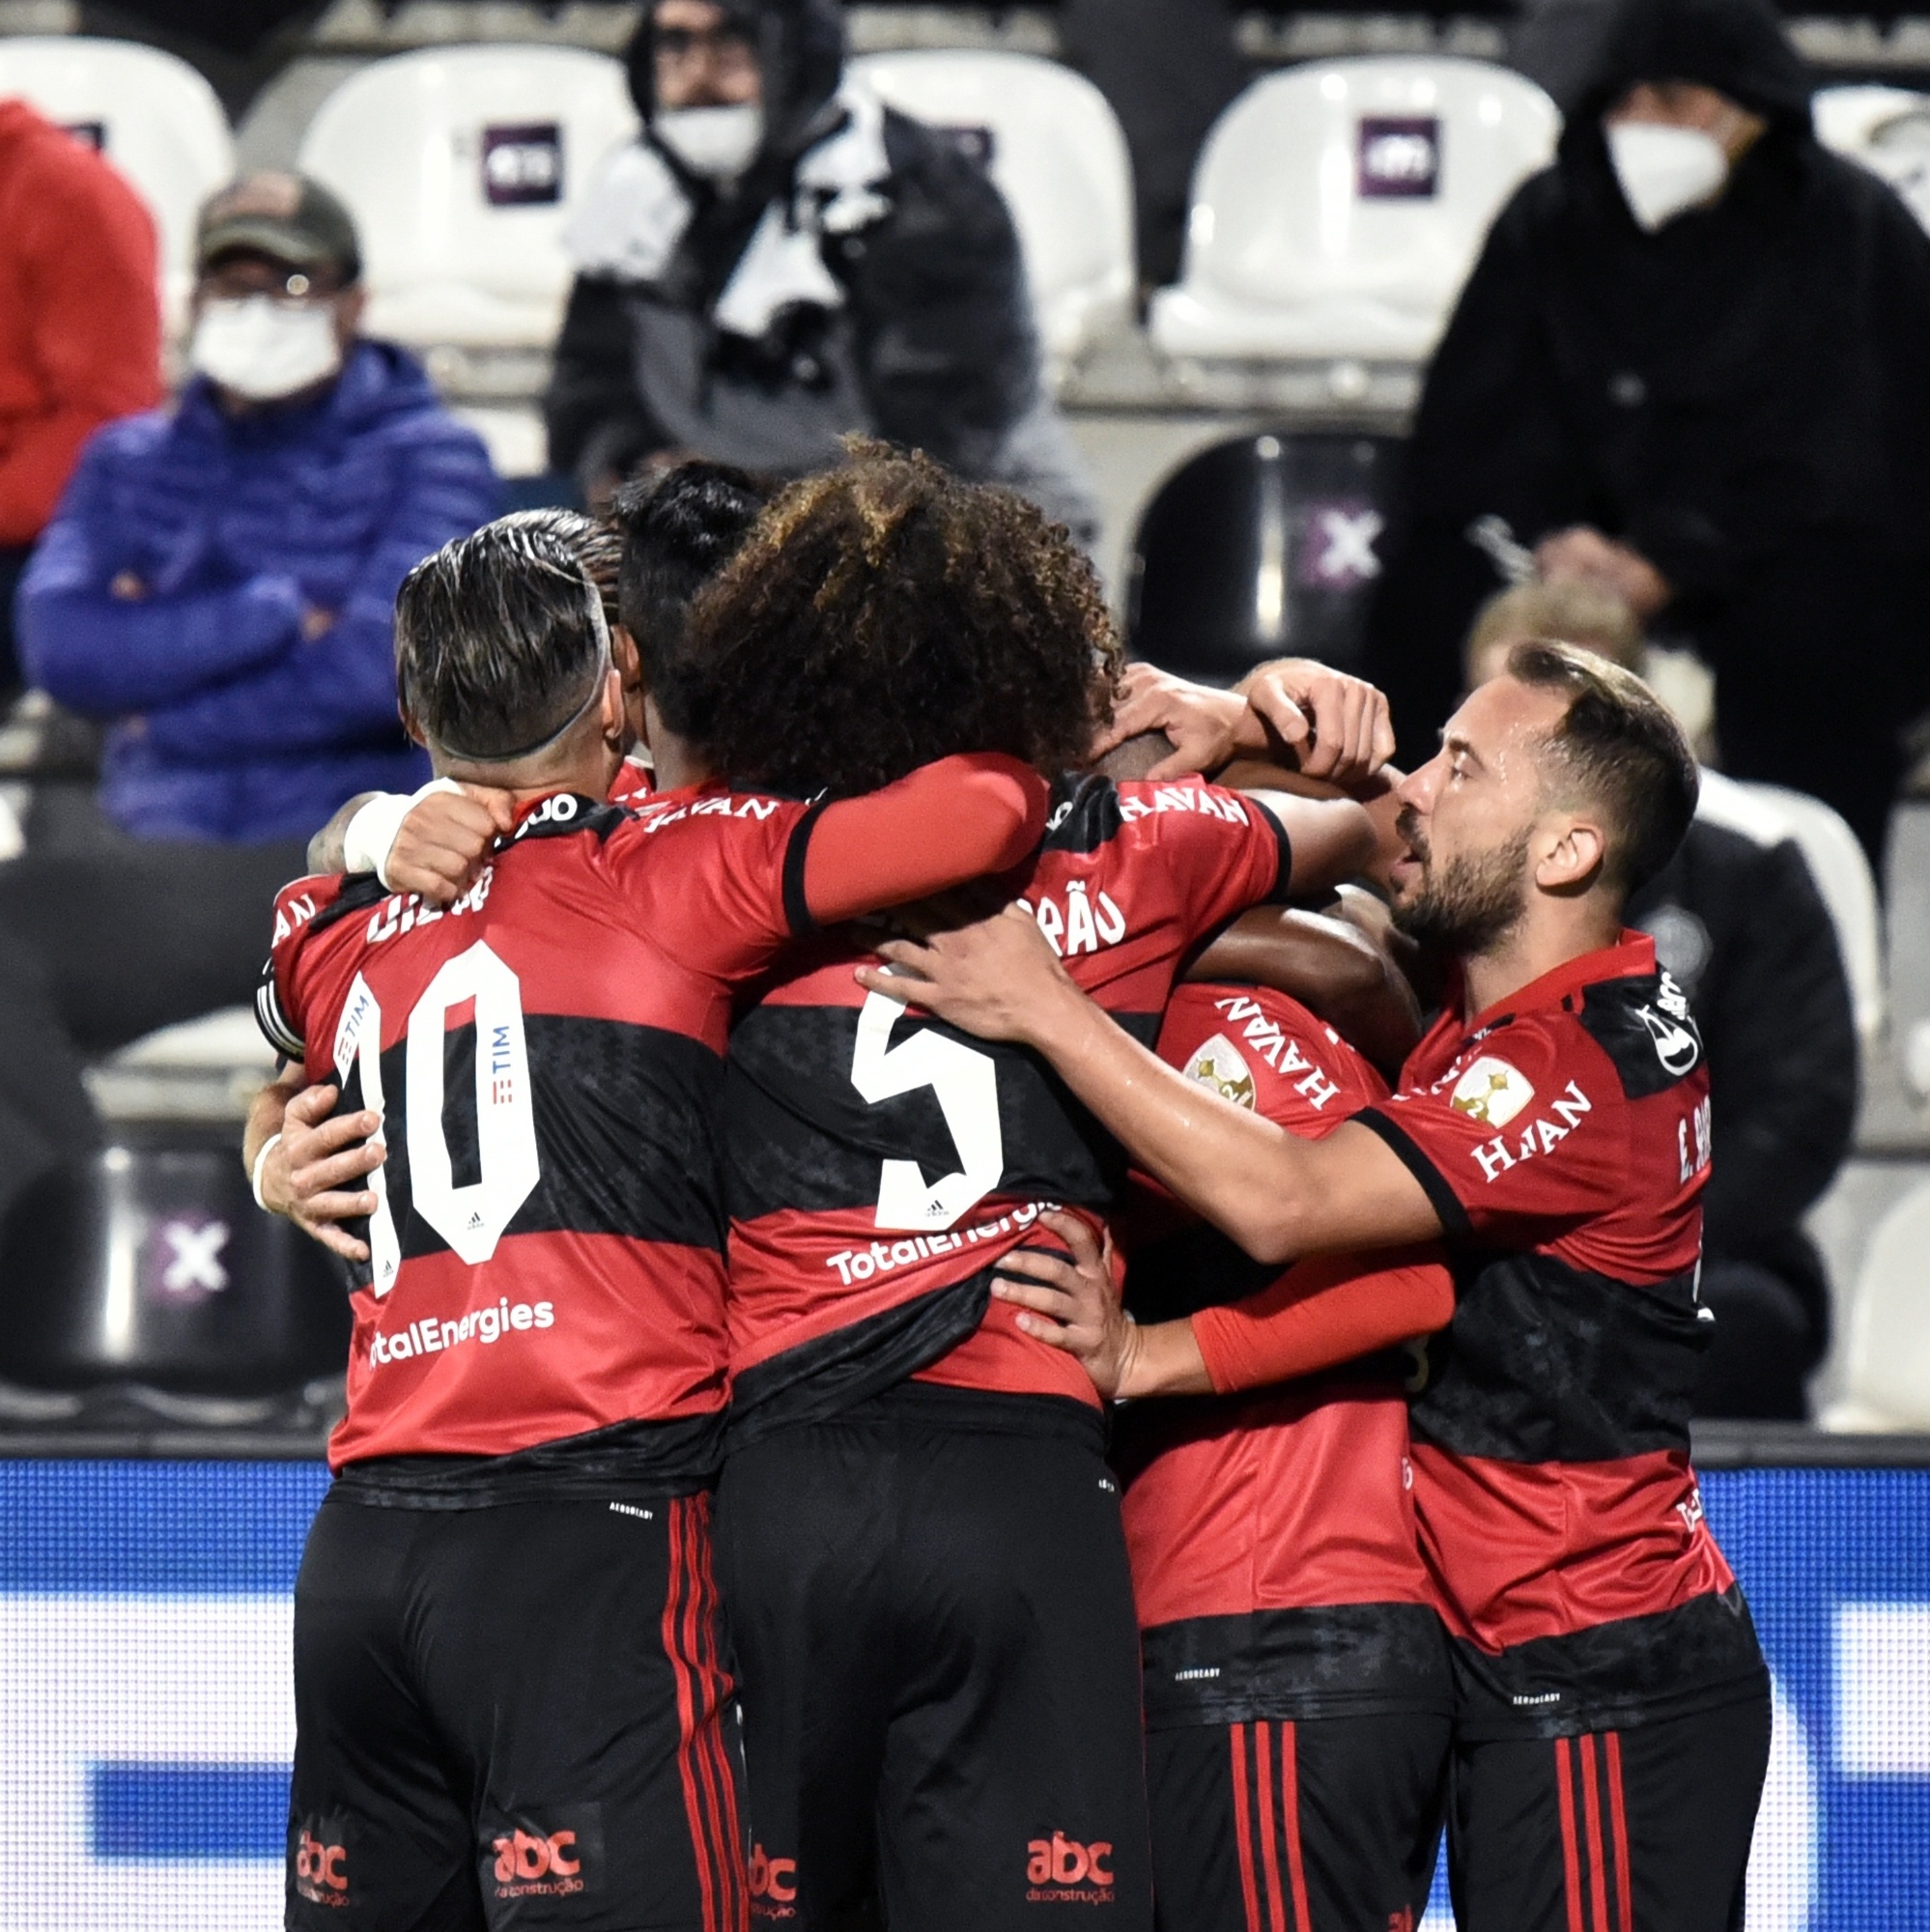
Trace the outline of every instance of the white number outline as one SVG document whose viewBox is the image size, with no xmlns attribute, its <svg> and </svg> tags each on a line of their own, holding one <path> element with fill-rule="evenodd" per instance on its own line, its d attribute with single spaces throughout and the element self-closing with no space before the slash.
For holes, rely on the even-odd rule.
<svg viewBox="0 0 1930 1932">
<path fill-rule="evenodd" d="M 404 1071 L 412 1206 L 467 1264 L 490 1261 L 507 1226 L 541 1179 L 520 980 L 486 942 L 479 941 L 442 965 L 411 1011 L 405 1038 Z M 449 1008 L 473 998 L 475 1005 L 474 1086 L 481 1179 L 458 1187 L 442 1124 L 446 1015 Z M 360 1064 L 363 1106 L 383 1117 L 386 1108 L 381 1065 L 382 1009 L 359 973 L 345 1007 L 333 1056 L 340 1080 L 354 1061 Z M 399 1238 L 383 1168 L 369 1178 L 378 1205 L 370 1219 L 371 1283 L 379 1299 L 390 1292 L 399 1266 Z"/>
<path fill-rule="evenodd" d="M 923 1027 L 894 1047 L 890 1034 L 906 1009 L 900 1003 L 873 991 L 861 1009 L 851 1073 L 852 1084 L 869 1106 L 926 1088 L 932 1089 L 963 1166 L 927 1185 L 916 1160 L 884 1159 L 874 1221 L 877 1229 L 897 1231 L 949 1229 L 1000 1184 L 1006 1166 L 995 1063 L 990 1055 Z"/>
</svg>

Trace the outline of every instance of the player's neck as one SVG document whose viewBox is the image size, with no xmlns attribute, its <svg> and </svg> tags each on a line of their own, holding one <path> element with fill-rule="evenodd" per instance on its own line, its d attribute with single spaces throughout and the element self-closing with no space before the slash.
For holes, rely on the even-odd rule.
<svg viewBox="0 0 1930 1932">
<path fill-rule="evenodd" d="M 1531 903 L 1514 928 L 1487 952 L 1462 956 L 1463 1016 L 1470 1019 L 1502 1004 L 1518 991 L 1575 959 L 1615 944 L 1621 931 L 1619 909 L 1610 911 L 1592 894 L 1577 901 L 1544 898 Z"/>
</svg>

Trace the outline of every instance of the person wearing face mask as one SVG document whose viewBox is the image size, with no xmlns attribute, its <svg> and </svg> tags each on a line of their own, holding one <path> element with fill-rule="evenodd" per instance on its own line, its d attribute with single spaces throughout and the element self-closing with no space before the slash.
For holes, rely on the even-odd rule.
<svg viewBox="0 0 1930 1932">
<path fill-rule="evenodd" d="M 395 347 L 360 338 L 359 249 L 348 213 L 322 188 L 290 175 L 252 175 L 218 192 L 201 212 L 189 380 L 174 406 L 108 424 L 90 440 L 23 579 L 17 611 L 24 668 L 56 701 L 110 726 L 98 804 L 55 826 L 30 813 L 26 854 L 0 867 L 0 1215 L 37 1180 L 58 1189 L 63 1166 L 99 1139 L 79 1074 L 83 1061 L 168 1024 L 253 999 L 265 931 L 263 909 L 281 883 L 305 871 L 305 840 L 344 800 L 360 791 L 413 789 L 429 772 L 398 723 L 392 643 L 394 594 L 410 567 L 497 513 L 499 488 L 480 440 L 441 409 L 418 365 Z"/>
<path fill-rule="evenodd" d="M 841 436 L 860 431 L 923 449 L 968 480 L 1013 486 L 1089 544 L 1097 536 L 1097 506 L 1075 448 L 1046 391 L 1016 232 L 996 187 L 959 143 L 890 110 L 845 68 L 842 18 L 833 0 L 657 0 L 644 11 L 627 64 L 644 132 L 601 166 L 566 237 L 577 271 L 545 407 L 552 467 L 572 472 L 593 505 L 642 466 L 688 454 L 787 476 L 836 463 Z"/>
<path fill-rule="evenodd" d="M 418 363 L 395 346 L 362 339 L 359 244 L 347 210 L 321 185 L 285 173 L 244 177 L 211 198 L 200 217 L 188 383 L 174 407 L 111 425 L 89 444 L 24 580 L 18 604 L 23 655 L 34 681 L 70 708 L 111 724 L 100 804 L 111 825 L 139 838 L 245 843 L 303 839 L 354 792 L 412 784 L 426 772 L 396 718 L 390 627 L 394 593 L 408 568 L 444 542 L 491 519 L 500 491 L 479 439 L 441 408 Z"/>
<path fill-rule="evenodd" d="M 1392 535 L 1370 626 L 1371 668 L 1407 731 L 1431 733 L 1454 700 L 1461 639 L 1475 609 L 1499 586 L 1497 534 L 1530 550 L 1545 581 L 1587 582 L 1614 593 L 1660 642 L 1692 647 L 1716 672 L 1716 737 L 1720 768 L 1735 777 L 1779 782 L 1827 799 L 1878 860 L 1903 760 L 1902 730 L 1930 699 L 1930 241 L 1887 186 L 1819 146 L 1810 128 L 1809 77 L 1766 0 L 1620 0 L 1572 100 L 1555 164 L 1524 185 L 1497 219 L 1429 373 L 1413 440 L 1408 500 Z"/>
</svg>

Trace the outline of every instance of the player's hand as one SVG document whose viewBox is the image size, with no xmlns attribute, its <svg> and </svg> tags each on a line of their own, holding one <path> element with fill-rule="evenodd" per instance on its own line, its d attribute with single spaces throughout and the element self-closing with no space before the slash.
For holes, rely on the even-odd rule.
<svg viewBox="0 0 1930 1932">
<path fill-rule="evenodd" d="M 1249 717 L 1246 701 L 1235 694 L 1191 683 L 1144 663 L 1128 667 L 1122 677 L 1111 727 L 1096 741 L 1092 754 L 1095 760 L 1128 740 L 1149 732 L 1165 735 L 1173 752 L 1147 774 L 1149 781 L 1163 781 L 1216 771 L 1243 751 L 1259 751 L 1260 745 L 1241 746 L 1240 733 Z"/>
<path fill-rule="evenodd" d="M 855 974 L 860 985 L 907 1005 L 915 1005 L 981 1038 L 1034 1042 L 1034 1030 L 1055 996 L 1066 994 L 1081 1000 L 1030 911 L 1020 904 L 979 923 L 933 932 L 922 940 L 888 940 L 876 949 L 890 967 L 860 966 Z"/>
<path fill-rule="evenodd" d="M 426 903 L 446 907 L 472 884 L 496 839 L 515 829 L 515 803 L 507 792 L 464 785 L 459 792 L 438 791 L 416 803 L 401 822 L 383 868 L 384 880 L 393 892 L 418 894 Z"/>
<path fill-rule="evenodd" d="M 1130 1373 L 1138 1346 L 1138 1329 L 1123 1312 L 1114 1279 L 1112 1236 L 1097 1239 L 1084 1218 L 1058 1209 L 1041 1212 L 1038 1224 L 1060 1237 L 1070 1252 L 1069 1259 L 1022 1248 L 1002 1258 L 990 1293 L 1017 1309 L 1016 1324 L 1029 1336 L 1073 1356 L 1088 1374 L 1101 1397 L 1112 1401 Z"/>
<path fill-rule="evenodd" d="M 1535 560 L 1543 578 L 1549 582 L 1584 582 L 1617 597 L 1638 620 L 1645 622 L 1670 601 L 1674 588 L 1640 553 L 1588 526 L 1576 526 L 1545 538 L 1536 548 Z"/>
<path fill-rule="evenodd" d="M 261 1168 L 261 1201 L 270 1211 L 283 1215 L 328 1250 L 354 1263 L 369 1259 L 369 1247 L 337 1224 L 372 1214 L 377 1204 L 375 1193 L 355 1184 L 385 1161 L 385 1147 L 375 1138 L 382 1120 L 373 1110 L 328 1118 L 340 1092 L 333 1084 L 307 1088 L 291 1099 L 284 1116 L 279 1142 L 270 1149 Z"/>
<path fill-rule="evenodd" d="M 1237 687 L 1258 723 L 1291 753 L 1301 774 L 1348 787 L 1364 782 L 1393 756 L 1396 739 L 1385 696 L 1372 684 L 1310 660 L 1283 660 L 1260 667 Z"/>
</svg>

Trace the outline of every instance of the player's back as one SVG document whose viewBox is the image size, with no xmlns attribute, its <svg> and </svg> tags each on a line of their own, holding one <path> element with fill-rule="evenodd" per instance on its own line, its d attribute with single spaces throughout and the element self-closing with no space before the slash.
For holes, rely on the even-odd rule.
<svg viewBox="0 0 1930 1932">
<path fill-rule="evenodd" d="M 371 1178 L 379 1205 L 366 1229 L 371 1260 L 355 1270 L 349 1414 L 330 1446 L 335 1465 L 399 1456 L 499 1456 L 628 1424 L 658 1425 L 649 1451 L 710 1466 L 724 1392 L 720 1112 L 731 983 L 675 940 L 686 923 L 726 924 L 700 865 L 729 844 L 693 827 L 653 845 L 653 824 L 590 799 L 560 793 L 541 802 L 446 913 L 360 878 L 305 880 L 283 892 L 263 1009 L 283 1049 L 342 1089 L 339 1110 L 379 1110 L 388 1159 Z M 730 826 L 761 849 L 788 826 Z M 723 799 L 731 811 L 765 804 Z"/>
<path fill-rule="evenodd" d="M 1161 1721 L 1217 1720 L 1263 1687 L 1298 1690 L 1318 1656 L 1327 1716 L 1392 1697 L 1438 1697 L 1445 1674 L 1432 1589 L 1419 1552 L 1407 1467 L 1406 1378 L 1414 1363 L 1393 1349 L 1289 1385 L 1211 1397 L 1130 1405 L 1120 1416 L 1115 1456 L 1127 1480 L 1122 1509 L 1146 1649 L 1149 1712 Z M 1321 1138 L 1388 1091 L 1376 1069 L 1302 1005 L 1276 990 L 1227 984 L 1186 984 L 1176 990 L 1158 1041 L 1161 1057 L 1205 1086 L 1306 1138 Z M 1143 1181 L 1126 1281 L 1127 1305 L 1142 1321 L 1194 1317 L 1262 1294 L 1280 1275 Z"/>
<path fill-rule="evenodd" d="M 971 1388 L 1095 1400 L 1082 1369 L 1020 1333 L 1007 1305 L 988 1301 L 990 1268 L 1001 1255 L 1030 1238 L 1041 1206 L 1060 1205 L 1102 1216 L 1121 1199 L 1125 1164 L 1117 1145 L 1029 1050 L 977 1039 L 857 985 L 851 974 L 866 948 L 847 930 L 795 954 L 732 1034 L 727 1093 L 733 1430 L 750 1432 L 851 1401 L 909 1377 Z M 1200 782 L 1159 785 L 1089 777 L 1059 781 L 1044 841 L 1031 865 L 1002 884 L 1028 907 L 1077 982 L 1149 1046 L 1184 955 L 1229 917 L 1285 890 L 1291 864 L 1280 827 L 1258 803 Z"/>
</svg>

